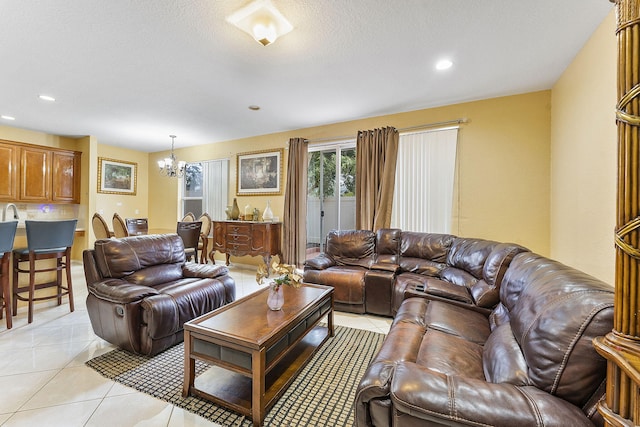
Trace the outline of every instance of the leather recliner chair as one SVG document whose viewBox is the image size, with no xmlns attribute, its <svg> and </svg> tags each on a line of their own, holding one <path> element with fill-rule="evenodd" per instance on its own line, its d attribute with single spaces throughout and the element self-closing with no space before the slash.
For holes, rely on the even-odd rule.
<svg viewBox="0 0 640 427">
<path fill-rule="evenodd" d="M 148 355 L 154 355 L 182 341 L 184 323 L 235 300 L 235 282 L 229 275 L 227 266 L 186 263 L 182 239 L 176 234 L 148 235 L 96 241 L 94 249 L 84 251 L 83 256 L 85 276 L 88 288 L 87 309 L 94 332 L 103 339 L 130 352 Z"/>
</svg>

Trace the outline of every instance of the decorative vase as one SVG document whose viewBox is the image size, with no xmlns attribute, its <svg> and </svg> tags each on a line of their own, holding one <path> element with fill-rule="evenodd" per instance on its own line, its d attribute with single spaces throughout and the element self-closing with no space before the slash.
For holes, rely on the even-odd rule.
<svg viewBox="0 0 640 427">
<path fill-rule="evenodd" d="M 228 220 L 232 219 L 231 216 L 232 206 L 230 205 L 225 208 L 226 218 Z"/>
<path fill-rule="evenodd" d="M 283 285 L 278 286 L 270 285 L 268 293 L 267 302 L 268 307 L 273 311 L 277 311 L 281 309 L 284 303 Z"/>
<path fill-rule="evenodd" d="M 233 201 L 233 205 L 231 211 L 231 219 L 233 220 L 237 220 L 239 217 L 240 212 L 239 209 L 236 198 L 234 198 Z"/>
<path fill-rule="evenodd" d="M 263 213 L 263 221 L 268 222 L 269 222 L 273 220 L 273 213 L 270 207 L 270 199 L 269 201 L 268 199 L 267 204 Z"/>
</svg>

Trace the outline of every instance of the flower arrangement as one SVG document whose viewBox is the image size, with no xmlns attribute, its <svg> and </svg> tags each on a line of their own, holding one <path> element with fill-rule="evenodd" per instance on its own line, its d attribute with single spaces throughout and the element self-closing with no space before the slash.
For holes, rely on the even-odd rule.
<svg viewBox="0 0 640 427">
<path fill-rule="evenodd" d="M 280 263 L 280 259 L 277 255 L 272 261 L 270 269 L 265 263 L 261 263 L 258 267 L 256 278 L 257 283 L 261 285 L 267 283 L 276 291 L 283 285 L 287 285 L 298 288 L 302 285 L 303 276 L 296 271 L 296 267 L 292 265 Z M 270 276 L 271 271 L 277 276 L 269 280 L 265 280 Z"/>
</svg>

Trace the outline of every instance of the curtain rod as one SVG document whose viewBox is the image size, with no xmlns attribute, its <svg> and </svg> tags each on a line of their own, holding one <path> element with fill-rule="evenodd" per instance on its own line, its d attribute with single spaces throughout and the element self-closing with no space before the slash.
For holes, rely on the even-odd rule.
<svg viewBox="0 0 640 427">
<path fill-rule="evenodd" d="M 439 122 L 435 122 L 426 124 L 397 129 L 399 133 L 400 132 L 404 132 L 422 129 L 427 129 L 437 127 L 468 123 L 468 118 L 460 118 L 452 120 Z M 311 143 L 330 142 L 343 140 L 354 139 L 354 135 L 349 135 L 347 136 L 341 136 L 324 138 L 310 139 L 305 140 L 307 143 Z"/>
</svg>

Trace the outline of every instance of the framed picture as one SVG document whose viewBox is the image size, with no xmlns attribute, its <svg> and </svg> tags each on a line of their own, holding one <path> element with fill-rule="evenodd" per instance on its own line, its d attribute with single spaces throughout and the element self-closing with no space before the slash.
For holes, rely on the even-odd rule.
<svg viewBox="0 0 640 427">
<path fill-rule="evenodd" d="M 129 195 L 136 195 L 137 187 L 137 163 L 99 157 L 98 160 L 98 193 Z"/>
<path fill-rule="evenodd" d="M 276 195 L 281 193 L 282 167 L 283 155 L 284 149 L 273 150 L 243 153 L 238 154 L 237 159 L 237 195 Z"/>
</svg>

